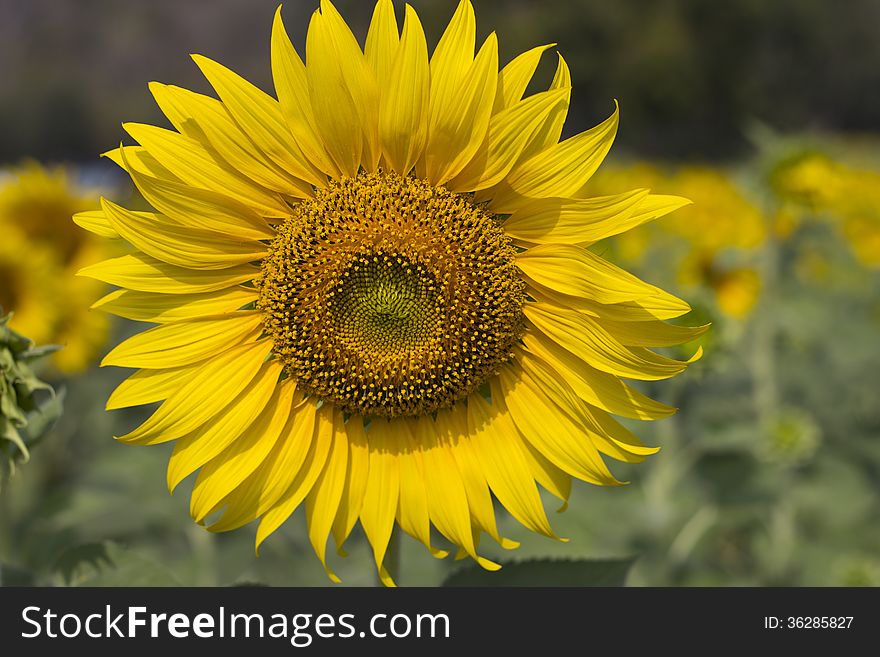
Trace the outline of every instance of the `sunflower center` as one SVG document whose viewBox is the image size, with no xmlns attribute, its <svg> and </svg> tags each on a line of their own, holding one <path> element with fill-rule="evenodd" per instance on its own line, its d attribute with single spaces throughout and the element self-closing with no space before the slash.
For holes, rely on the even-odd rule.
<svg viewBox="0 0 880 657">
<path fill-rule="evenodd" d="M 311 200 L 300 203 L 281 226 L 261 269 L 259 307 L 265 314 L 265 329 L 274 341 L 274 351 L 304 391 L 339 405 L 346 412 L 389 417 L 428 414 L 466 397 L 511 357 L 511 348 L 523 331 L 524 286 L 514 264 L 515 249 L 493 216 L 466 197 L 417 179 L 381 172 L 337 180 Z"/>
</svg>

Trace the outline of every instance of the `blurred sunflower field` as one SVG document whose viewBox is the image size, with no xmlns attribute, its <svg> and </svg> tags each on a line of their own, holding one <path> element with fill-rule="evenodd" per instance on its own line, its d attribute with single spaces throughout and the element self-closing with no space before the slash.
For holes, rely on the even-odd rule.
<svg viewBox="0 0 880 657">
<path fill-rule="evenodd" d="M 701 345 L 704 358 L 671 382 L 637 384 L 640 390 L 680 410 L 675 416 L 638 426 L 639 437 L 662 451 L 638 467 L 617 463 L 613 473 L 629 485 L 607 489 L 575 482 L 569 509 L 550 518 L 564 543 L 529 535 L 509 517 L 499 513 L 500 531 L 523 544 L 511 553 L 486 545 L 486 555 L 511 565 L 532 560 L 539 564 L 518 583 L 542 585 L 556 565 L 583 559 L 617 565 L 621 580 L 636 586 L 880 586 L 880 95 L 880 6 L 867 0 L 852 3 L 845 17 L 819 2 L 711 3 L 694 0 L 541 3 L 475 1 L 480 29 L 498 28 L 502 57 L 551 41 L 566 56 L 577 80 L 567 134 L 592 124 L 616 97 L 621 104 L 621 140 L 587 185 L 594 197 L 636 188 L 686 197 L 691 205 L 591 246 L 593 251 L 691 303 L 687 326 L 712 325 L 696 342 L 668 352 L 685 360 Z M 7 82 L 0 91 L 0 309 L 0 364 L 3 368 L 3 418 L 17 432 L 0 435 L 0 455 L 13 465 L 0 480 L 0 585 L 328 585 L 311 550 L 301 510 L 254 555 L 254 526 L 229 534 L 212 534 L 190 521 L 186 491 L 168 495 L 163 476 L 171 446 L 131 447 L 114 441 L 146 418 L 151 408 L 104 410 L 109 394 L 131 371 L 98 366 L 112 345 L 145 327 L 96 310 L 110 286 L 75 274 L 84 266 L 125 252 L 79 227 L 103 197 L 136 208 L 148 208 L 114 164 L 98 156 L 120 142 L 119 121 L 132 117 L 159 122 L 145 88 L 152 78 L 198 88 L 195 71 L 178 66 L 192 50 L 221 56 L 268 90 L 266 31 L 277 2 L 200 2 L 85 3 L 42 1 L 0 4 L 0 64 Z M 407 585 L 494 583 L 463 562 L 433 559 L 405 536 L 399 550 L 400 581 Z M 347 585 L 375 585 L 370 546 L 356 531 L 336 572 Z M 455 3 L 414 2 L 433 44 Z M 315 2 L 284 5 L 291 36 L 301 39 Z M 354 1 L 337 3 L 361 38 L 369 21 L 369 10 Z M 858 56 L 836 47 L 861 44 Z"/>
</svg>

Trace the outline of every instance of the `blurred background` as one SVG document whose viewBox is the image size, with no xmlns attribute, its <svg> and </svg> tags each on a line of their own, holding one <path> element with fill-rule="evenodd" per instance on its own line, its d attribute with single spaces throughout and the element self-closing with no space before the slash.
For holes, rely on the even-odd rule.
<svg viewBox="0 0 880 657">
<path fill-rule="evenodd" d="M 760 0 L 474 1 L 480 36 L 498 31 L 503 62 L 536 44 L 555 43 L 570 65 L 575 84 L 566 135 L 604 120 L 619 99 L 622 119 L 616 146 L 591 185 L 598 196 L 640 187 L 689 197 L 695 205 L 595 247 L 598 252 L 693 303 L 687 324 L 712 322 L 713 330 L 700 340 L 707 355 L 678 379 L 641 389 L 682 410 L 672 419 L 635 426 L 640 437 L 663 450 L 641 465 L 611 464 L 616 476 L 632 484 L 613 490 L 575 484 L 569 510 L 552 518 L 566 545 L 529 534 L 508 517 L 500 523 L 524 546 L 504 559 L 543 557 L 633 560 L 626 582 L 632 585 L 744 585 L 773 586 L 880 585 L 880 211 L 880 1 L 852 0 L 845 7 L 821 0 Z M 190 522 L 186 482 L 170 497 L 163 477 L 170 447 L 128 447 L 112 440 L 144 419 L 146 410 L 104 412 L 104 401 L 129 371 L 96 367 L 109 345 L 143 328 L 87 309 L 106 291 L 100 283 L 72 276 L 79 267 L 113 255 L 111 248 L 70 222 L 71 213 L 95 208 L 100 194 L 121 203 L 138 203 L 125 176 L 99 154 L 119 144 L 123 120 L 167 125 L 149 95 L 146 82 L 157 80 L 211 93 L 188 54 L 197 52 L 215 58 L 270 91 L 269 36 L 276 0 L 156 0 L 141 3 L 104 0 L 0 0 L 0 262 L 0 306 L 15 313 L 9 326 L 40 344 L 62 344 L 63 349 L 29 366 L 64 395 L 64 414 L 14 472 L 0 476 L 0 582 L 49 584 L 324 585 L 328 583 L 306 540 L 301 510 L 253 556 L 254 527 L 214 536 Z M 401 583 L 439 585 L 464 565 L 435 559 L 404 537 Z M 375 571 L 364 538 L 356 534 L 336 570 L 346 584 L 372 585 Z M 413 0 L 432 47 L 454 10 L 454 1 Z M 300 53 L 314 0 L 285 2 L 285 22 Z M 365 35 L 373 3 L 338 0 L 337 5 L 360 39 Z M 556 63 L 549 53 L 535 78 L 546 87 Z"/>
</svg>

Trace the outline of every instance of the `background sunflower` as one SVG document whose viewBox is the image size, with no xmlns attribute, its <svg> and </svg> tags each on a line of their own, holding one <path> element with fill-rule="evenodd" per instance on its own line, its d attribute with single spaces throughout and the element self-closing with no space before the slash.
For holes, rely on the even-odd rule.
<svg viewBox="0 0 880 657">
<path fill-rule="evenodd" d="M 607 3 L 582 0 L 557 4 L 476 3 L 481 42 L 488 26 L 499 29 L 499 64 L 542 43 L 556 41 L 572 70 L 574 103 L 563 138 L 603 121 L 609 97 L 621 99 L 621 135 L 589 193 L 599 195 L 605 168 L 632 179 L 610 191 L 642 188 L 694 198 L 705 211 L 691 205 L 651 225 L 602 243 L 596 253 L 693 302 L 697 324 L 712 322 L 697 375 L 639 389 L 684 412 L 636 430 L 647 445 L 664 445 L 661 454 L 635 467 L 620 463 L 613 473 L 632 484 L 612 490 L 573 485 L 568 512 L 553 517 L 553 528 L 568 544 L 529 539 L 507 512 L 497 513 L 498 534 L 524 543 L 516 554 L 481 543 L 480 554 L 494 560 L 535 557 L 608 558 L 601 567 L 621 579 L 638 555 L 627 581 L 637 584 L 878 584 L 878 547 L 876 383 L 878 302 L 875 257 L 877 201 L 871 191 L 878 170 L 876 98 L 862 90 L 877 88 L 876 2 L 852 2 L 844 16 L 827 2 L 731 3 L 711 11 L 691 0 Z M 162 496 L 161 474 L 172 451 L 162 446 L 137 451 L 105 440 L 143 422 L 148 412 L 134 409 L 105 414 L 100 404 L 127 374 L 103 370 L 70 387 L 69 413 L 0 500 L 0 559 L 41 582 L 222 584 L 246 581 L 325 584 L 327 579 L 314 562 L 304 521 L 293 518 L 253 557 L 253 532 L 211 535 L 188 522 L 186 495 Z M 180 53 L 200 51 L 229 64 L 263 90 L 273 86 L 262 39 L 276 2 L 215 2 L 209 15 L 194 4 L 165 1 L 105 7 L 40 0 L 0 8 L 0 59 L 13 63 L 0 96 L 0 117 L 15 128 L 0 139 L 0 160 L 17 163 L 25 156 L 74 161 L 77 173 L 117 139 L 122 119 L 170 127 L 150 100 L 142 81 L 158 78 L 209 95 L 212 89 Z M 401 580 L 409 584 L 478 581 L 478 572 L 430 556 L 413 541 L 404 540 Z M 371 584 L 373 554 L 357 529 L 346 545 L 351 558 L 333 562 L 345 584 Z M 50 290 L 57 277 L 32 245 L 26 262 L 13 248 L 0 255 L 29 270 L 28 288 Z M 453 10 L 451 4 L 415 1 L 428 44 L 436 44 Z M 525 583 L 574 582 L 564 563 L 543 561 L 520 570 L 509 567 L 490 576 L 527 572 Z M 312 5 L 285 6 L 285 21 L 294 43 L 304 43 Z M 338 6 L 358 36 L 367 34 L 372 4 L 339 0 Z M 547 52 L 529 94 L 551 85 L 557 64 Z M 88 178 L 122 183 L 112 164 L 86 166 Z M 151 211 L 142 201 L 122 191 L 107 196 L 136 212 Z M 114 324 L 114 343 L 147 327 L 127 320 Z M 784 138 L 755 120 L 785 130 Z M 694 348 L 668 355 L 686 359 Z M 156 42 L 181 44 L 157 50 Z M 817 127 L 825 133 L 796 134 Z"/>
</svg>

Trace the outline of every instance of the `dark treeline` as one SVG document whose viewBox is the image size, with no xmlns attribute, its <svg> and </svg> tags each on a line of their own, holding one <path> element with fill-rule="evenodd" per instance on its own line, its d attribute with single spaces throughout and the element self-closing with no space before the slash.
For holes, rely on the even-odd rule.
<svg viewBox="0 0 880 657">
<path fill-rule="evenodd" d="M 761 121 L 781 131 L 821 130 L 863 132 L 880 130 L 880 1 L 862 0 L 835 3 L 824 0 L 622 0 L 614 2 L 603 0 L 475 0 L 480 35 L 494 28 L 500 36 L 503 62 L 528 47 L 554 41 L 571 65 L 576 87 L 569 131 L 580 130 L 608 115 L 615 97 L 621 102 L 622 124 L 619 143 L 626 151 L 649 157 L 726 159 L 742 154 L 747 145 L 745 132 L 752 121 Z M 156 0 L 130 3 L 117 0 L 0 0 L 0 162 L 15 162 L 27 156 L 50 160 L 86 161 L 118 142 L 123 134 L 118 125 L 124 120 L 155 121 L 159 116 L 145 85 L 153 78 L 206 91 L 207 87 L 187 55 L 195 51 L 217 58 L 266 89 L 270 88 L 268 36 L 277 0 Z M 455 0 L 412 0 L 424 23 L 430 45 L 435 42 L 454 8 Z M 283 9 L 288 28 L 299 50 L 316 0 L 289 0 Z M 338 0 L 337 5 L 362 39 L 373 3 L 362 0 Z M 548 80 L 556 61 L 549 55 L 539 74 Z"/>
</svg>

